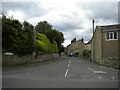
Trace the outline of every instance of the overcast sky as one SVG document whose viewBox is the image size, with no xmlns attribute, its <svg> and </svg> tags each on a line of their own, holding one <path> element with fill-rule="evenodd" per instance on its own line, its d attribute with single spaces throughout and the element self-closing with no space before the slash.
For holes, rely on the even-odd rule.
<svg viewBox="0 0 120 90">
<path fill-rule="evenodd" d="M 8 16 L 13 16 L 13 18 L 18 19 L 22 22 L 25 20 L 29 22 L 35 26 L 38 22 L 46 20 L 47 21 L 51 24 L 52 24 L 54 29 L 56 29 L 60 31 L 64 34 L 65 39 L 66 39 L 63 45 L 66 46 L 69 44 L 70 44 L 70 40 L 71 40 L 75 37 L 77 37 L 77 39 L 81 39 L 83 37 L 85 41 L 86 42 L 90 40 L 92 36 L 92 21 L 94 18 L 95 22 L 95 28 L 97 24 L 98 25 L 106 25 L 117 24 L 118 22 L 118 0 L 103 0 L 101 1 L 95 0 L 90 1 L 92 2 L 88 2 L 88 0 L 83 1 L 81 0 L 47 0 L 31 1 L 30 3 L 30 0 L 25 2 L 25 0 L 21 2 L 19 2 L 15 0 L 9 0 L 9 2 L 6 0 L 4 0 L 0 5 L 2 5 L 2 10 L 0 10 L 0 12 L 2 12 L 6 14 Z"/>
</svg>

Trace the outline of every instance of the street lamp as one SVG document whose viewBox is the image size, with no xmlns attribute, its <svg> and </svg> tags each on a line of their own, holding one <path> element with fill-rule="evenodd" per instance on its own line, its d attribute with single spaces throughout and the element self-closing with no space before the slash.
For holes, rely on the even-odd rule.
<svg viewBox="0 0 120 90">
<path fill-rule="evenodd" d="M 34 46 L 36 43 L 36 30 L 34 30 Z M 32 53 L 32 57 L 35 58 L 36 56 L 36 52 L 35 54 L 36 49 L 35 51 L 36 48 L 34 48 L 34 52 Z"/>
</svg>

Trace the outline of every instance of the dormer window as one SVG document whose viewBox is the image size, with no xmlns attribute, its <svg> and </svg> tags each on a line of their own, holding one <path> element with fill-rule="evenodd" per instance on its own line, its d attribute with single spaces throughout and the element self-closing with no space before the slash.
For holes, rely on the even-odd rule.
<svg viewBox="0 0 120 90">
<path fill-rule="evenodd" d="M 107 42 L 109 40 L 118 40 L 118 33 L 116 32 L 108 32 L 104 33 L 106 34 L 106 38 Z"/>
</svg>

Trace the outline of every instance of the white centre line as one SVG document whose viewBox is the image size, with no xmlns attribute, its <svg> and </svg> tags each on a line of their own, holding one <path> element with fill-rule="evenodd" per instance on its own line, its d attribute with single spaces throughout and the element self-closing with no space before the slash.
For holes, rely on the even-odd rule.
<svg viewBox="0 0 120 90">
<path fill-rule="evenodd" d="M 71 64 L 68 64 L 68 68 L 70 65 Z"/>
<path fill-rule="evenodd" d="M 69 65 L 71 61 L 72 60 L 69 60 Z"/>
<path fill-rule="evenodd" d="M 68 74 L 68 70 L 70 69 L 68 69 L 70 66 L 71 59 L 70 58 L 68 65 L 68 67 L 65 73 L 65 78 Z"/>
<path fill-rule="evenodd" d="M 67 69 L 65 74 L 65 78 L 66 77 L 68 73 L 68 69 Z"/>
</svg>

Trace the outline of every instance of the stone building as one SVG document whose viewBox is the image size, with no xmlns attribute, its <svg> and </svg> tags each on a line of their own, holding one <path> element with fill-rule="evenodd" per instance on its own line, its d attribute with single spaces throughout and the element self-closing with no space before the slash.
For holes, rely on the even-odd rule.
<svg viewBox="0 0 120 90">
<path fill-rule="evenodd" d="M 74 41 L 72 40 L 71 44 L 66 47 L 67 54 L 68 53 L 74 53 L 72 54 L 79 53 L 79 54 L 82 53 L 85 49 L 85 45 L 83 41 L 83 39 L 75 41 L 75 38 Z"/>
<path fill-rule="evenodd" d="M 90 50 L 91 52 L 91 39 L 89 42 L 85 44 L 85 50 Z"/>
<path fill-rule="evenodd" d="M 92 45 L 91 56 L 92 54 L 91 58 L 93 62 L 94 61 L 96 62 L 104 65 L 113 67 L 118 68 L 118 61 L 120 58 L 120 47 L 119 49 L 120 43 L 120 24 L 116 24 L 118 25 L 113 25 L 101 26 L 97 26 L 94 32 L 94 34 L 92 38 Z"/>
</svg>

